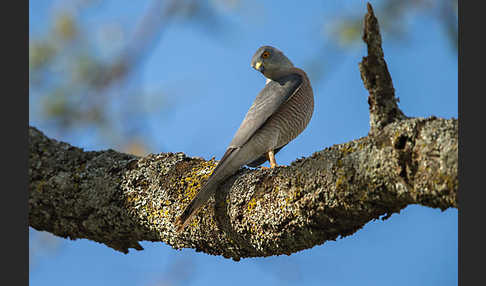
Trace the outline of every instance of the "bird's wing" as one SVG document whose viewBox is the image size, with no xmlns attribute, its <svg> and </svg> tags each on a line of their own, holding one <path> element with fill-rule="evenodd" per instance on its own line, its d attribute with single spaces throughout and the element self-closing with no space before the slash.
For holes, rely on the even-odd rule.
<svg viewBox="0 0 486 286">
<path fill-rule="evenodd" d="M 269 81 L 260 92 L 253 103 L 240 126 L 233 138 L 228 148 L 236 148 L 240 147 L 248 141 L 251 137 L 267 120 L 271 116 L 278 110 L 280 106 L 292 97 L 302 83 L 302 76 L 296 73 L 292 73 L 281 78 L 277 81 Z"/>
</svg>

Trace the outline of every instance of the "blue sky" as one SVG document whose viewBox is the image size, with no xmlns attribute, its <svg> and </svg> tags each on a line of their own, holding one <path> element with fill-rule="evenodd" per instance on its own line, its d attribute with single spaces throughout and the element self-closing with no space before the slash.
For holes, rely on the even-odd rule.
<svg viewBox="0 0 486 286">
<path fill-rule="evenodd" d="M 417 206 L 410 206 L 385 221 L 372 221 L 354 235 L 287 256 L 247 259 L 238 262 L 196 252 L 191 249 L 177 251 L 162 243 L 141 242 L 145 251 L 132 251 L 127 255 L 116 252 L 106 246 L 86 240 L 71 241 L 59 239 L 60 249 L 37 256 L 30 272 L 30 285 L 168 285 L 245 285 L 251 284 L 287 285 L 457 285 L 458 233 L 456 208 L 443 211 Z M 364 3 L 341 1 L 309 1 L 304 5 L 297 1 L 254 1 L 244 4 L 242 9 L 224 14 L 227 33 L 216 37 L 190 23 L 174 23 L 169 26 L 136 73 L 137 83 L 144 90 L 164 90 L 171 108 L 152 106 L 153 98 L 141 98 L 140 102 L 155 110 L 144 125 L 144 133 L 153 140 L 152 152 L 180 152 L 209 159 L 214 156 L 220 158 L 257 93 L 265 85 L 263 76 L 250 68 L 250 58 L 259 46 L 269 44 L 282 49 L 296 66 L 304 68 L 314 59 L 327 37 L 320 32 L 323 22 L 348 13 L 363 16 L 366 10 Z M 436 19 L 420 14 L 407 20 L 408 33 L 405 40 L 397 41 L 384 35 L 383 44 L 385 56 L 402 110 L 409 116 L 425 117 L 432 115 L 447 118 L 458 117 L 457 89 L 457 56 Z M 278 164 L 288 164 L 297 158 L 310 155 L 329 146 L 366 136 L 369 128 L 367 93 L 361 81 L 357 64 L 366 53 L 364 43 L 340 51 L 338 61 L 333 53 L 324 58 L 323 65 L 329 63 L 324 79 L 317 79 L 310 73 L 315 96 L 314 115 L 307 129 L 276 156 Z M 106 21 L 116 22 L 130 30 L 149 1 L 116 1 L 110 0 L 82 15 L 83 22 L 94 27 Z M 30 35 L 35 35 L 44 31 L 56 1 L 30 1 Z M 88 150 L 113 148 L 86 132 L 57 138 Z M 39 128 L 49 136 L 56 136 L 56 132 L 50 125 L 31 113 L 30 124 Z M 181 281 L 173 277 L 187 272 L 189 279 Z M 371 1 L 376 11 L 381 1 Z"/>
</svg>

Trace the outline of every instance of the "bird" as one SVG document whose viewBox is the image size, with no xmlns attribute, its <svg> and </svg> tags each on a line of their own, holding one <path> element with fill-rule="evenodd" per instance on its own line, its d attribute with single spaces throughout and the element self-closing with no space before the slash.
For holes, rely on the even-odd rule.
<svg viewBox="0 0 486 286">
<path fill-rule="evenodd" d="M 175 222 L 176 231 L 180 233 L 189 223 L 199 210 L 217 190 L 219 185 L 245 165 L 252 167 L 257 167 L 269 160 L 271 169 L 278 166 L 275 159 L 275 154 L 304 131 L 311 119 L 314 109 L 314 97 L 309 78 L 303 70 L 296 67 L 282 51 L 272 46 L 265 45 L 258 48 L 251 60 L 251 67 L 263 74 L 266 79 L 265 85 L 259 93 L 252 104 L 221 159 L 208 179 Z"/>
</svg>

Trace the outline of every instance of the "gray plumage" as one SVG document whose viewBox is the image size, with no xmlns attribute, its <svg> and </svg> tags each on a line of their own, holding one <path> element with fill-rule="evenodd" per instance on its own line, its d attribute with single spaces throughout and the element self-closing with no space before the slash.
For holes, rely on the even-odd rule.
<svg viewBox="0 0 486 286">
<path fill-rule="evenodd" d="M 268 160 L 268 151 L 276 153 L 304 130 L 312 117 L 314 106 L 313 92 L 308 77 L 304 71 L 294 67 L 291 61 L 279 50 L 270 46 L 261 46 L 252 57 L 251 66 L 261 72 L 267 79 L 267 83 L 257 96 L 223 156 L 210 177 L 176 222 L 177 231 L 179 232 L 189 223 L 191 219 L 216 190 L 221 183 L 245 165 L 253 167 L 259 166 Z"/>
</svg>

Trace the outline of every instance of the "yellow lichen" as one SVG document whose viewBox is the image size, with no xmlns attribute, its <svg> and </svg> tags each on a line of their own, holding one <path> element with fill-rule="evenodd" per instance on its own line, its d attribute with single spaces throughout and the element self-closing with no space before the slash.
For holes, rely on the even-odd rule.
<svg viewBox="0 0 486 286">
<path fill-rule="evenodd" d="M 343 155 L 344 156 L 348 154 L 353 152 L 354 151 L 352 146 L 348 145 L 346 145 L 342 147 L 341 150 L 341 151 Z"/>
<path fill-rule="evenodd" d="M 256 199 L 254 198 L 252 198 L 249 202 L 247 207 L 248 211 L 251 211 L 256 205 Z"/>
<path fill-rule="evenodd" d="M 294 198 L 297 199 L 301 197 L 302 191 L 300 188 L 297 188 L 294 192 Z"/>
<path fill-rule="evenodd" d="M 191 224 L 190 222 L 190 227 L 193 228 L 199 227 L 198 226 L 198 220 L 196 219 L 192 219 Z"/>
<path fill-rule="evenodd" d="M 202 182 L 209 178 L 214 170 L 216 164 L 213 159 L 209 161 L 205 161 L 196 167 L 192 168 L 187 174 L 186 176 L 182 178 L 181 183 L 185 188 L 184 193 L 183 202 L 190 202 L 196 195 L 199 190 L 202 186 Z"/>
<path fill-rule="evenodd" d="M 358 145 L 358 147 L 360 151 L 363 150 L 364 146 L 365 148 L 365 143 L 364 142 L 360 142 Z"/>
<path fill-rule="evenodd" d="M 285 199 L 285 203 L 286 205 L 290 203 L 289 202 L 291 201 L 291 198 L 290 197 L 286 197 Z M 281 206 L 281 208 L 282 210 L 284 206 Z"/>
<path fill-rule="evenodd" d="M 39 182 L 36 187 L 36 189 L 38 192 L 42 192 L 44 188 L 45 183 L 46 182 L 42 180 L 40 181 Z"/>
<path fill-rule="evenodd" d="M 338 167 L 342 167 L 343 165 L 343 163 L 341 159 L 338 159 L 337 163 Z"/>
<path fill-rule="evenodd" d="M 336 181 L 336 189 L 338 189 L 343 185 L 345 180 L 346 180 L 346 176 L 345 175 L 341 175 L 341 177 L 340 175 Z"/>
</svg>

